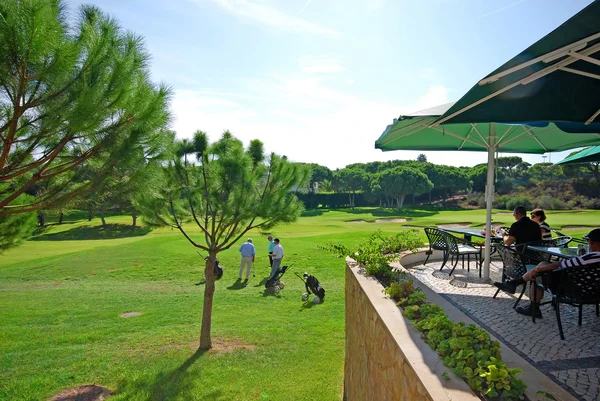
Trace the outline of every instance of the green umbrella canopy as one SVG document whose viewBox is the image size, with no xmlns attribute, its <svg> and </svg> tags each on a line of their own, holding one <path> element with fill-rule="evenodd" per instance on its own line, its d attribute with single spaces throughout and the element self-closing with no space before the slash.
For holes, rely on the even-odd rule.
<svg viewBox="0 0 600 401">
<path fill-rule="evenodd" d="M 539 124 L 535 126 L 520 124 L 501 124 L 477 123 L 445 124 L 434 127 L 430 127 L 439 117 L 452 107 L 455 103 L 450 103 L 425 110 L 409 115 L 401 116 L 385 129 L 383 133 L 375 143 L 375 148 L 385 151 L 398 150 L 450 150 L 487 151 L 491 150 L 510 153 L 525 153 L 542 154 L 548 152 L 561 151 L 593 145 L 600 144 L 600 135 L 586 133 L 575 135 L 564 132 L 552 123 Z M 490 133 L 493 128 L 495 137 L 491 141 Z"/>
<path fill-rule="evenodd" d="M 581 163 L 596 162 L 600 162 L 600 146 L 593 146 L 580 151 L 575 154 L 571 155 L 560 161 L 555 164 L 572 164 Z"/>
<path fill-rule="evenodd" d="M 494 171 L 495 161 L 494 156 L 496 152 L 533 153 L 542 154 L 546 152 L 566 150 L 581 147 L 600 144 L 600 135 L 587 133 L 575 135 L 564 132 L 553 123 L 540 123 L 535 125 L 515 124 L 480 123 L 474 124 L 469 123 L 447 124 L 431 126 L 455 104 L 449 103 L 434 108 L 421 111 L 413 114 L 401 116 L 388 126 L 375 143 L 375 148 L 385 151 L 398 150 L 462 150 L 488 152 L 488 165 L 486 195 L 486 232 L 491 233 L 491 218 L 494 193 Z M 489 279 L 489 266 L 491 247 L 491 238 L 488 234 L 486 238 L 484 269 L 483 274 L 484 279 Z"/>
<path fill-rule="evenodd" d="M 550 33 L 494 71 L 478 83 L 455 104 L 437 123 L 510 122 L 532 122 L 537 121 L 570 122 L 585 124 L 596 123 L 585 132 L 600 132 L 600 50 L 600 1 L 595 1 Z M 560 127 L 569 132 L 583 132 L 583 127 Z"/>
</svg>

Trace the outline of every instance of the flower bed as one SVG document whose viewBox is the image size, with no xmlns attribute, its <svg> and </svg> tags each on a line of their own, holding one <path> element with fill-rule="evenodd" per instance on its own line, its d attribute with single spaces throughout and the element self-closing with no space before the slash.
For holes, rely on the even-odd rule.
<svg viewBox="0 0 600 401">
<path fill-rule="evenodd" d="M 424 339 L 441 357 L 445 365 L 466 382 L 472 390 L 486 399 L 495 400 L 517 400 L 524 399 L 525 383 L 516 377 L 522 371 L 507 367 L 502 360 L 500 353 L 500 343 L 492 340 L 487 332 L 476 326 L 452 322 L 440 307 L 427 302 L 426 297 L 403 272 L 393 269 L 388 265 L 402 251 L 412 251 L 423 245 L 416 235 L 415 231 L 405 231 L 397 235 L 385 236 L 377 232 L 354 248 L 349 248 L 341 244 L 328 243 L 324 248 L 334 252 L 343 257 L 349 256 L 364 266 L 366 274 L 376 277 L 385 287 L 385 293 L 402 309 L 404 314 L 422 334 Z"/>
</svg>

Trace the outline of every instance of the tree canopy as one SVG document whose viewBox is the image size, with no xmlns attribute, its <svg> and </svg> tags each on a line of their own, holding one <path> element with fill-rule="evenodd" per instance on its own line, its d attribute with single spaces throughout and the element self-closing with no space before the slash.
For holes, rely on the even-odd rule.
<svg viewBox="0 0 600 401">
<path fill-rule="evenodd" d="M 139 36 L 123 30 L 116 21 L 93 6 L 83 6 L 71 26 L 65 5 L 60 0 L 5 0 L 0 7 L 0 84 L 0 216 L 29 212 L 67 201 L 95 188 L 113 169 L 134 156 L 132 148 L 145 155 L 156 151 L 154 141 L 168 121 L 167 104 L 170 92 L 167 87 L 154 85 L 149 81 L 148 56 Z M 91 160 L 96 160 L 96 173 L 93 180 L 83 180 L 76 176 L 77 167 Z M 26 191 L 34 195 L 29 202 L 17 201 Z"/>
<path fill-rule="evenodd" d="M 174 227 L 195 247 L 208 252 L 204 273 L 206 278 L 200 346 L 204 350 L 211 347 L 210 335 L 215 276 L 212 269 L 218 253 L 227 250 L 251 229 L 268 230 L 279 224 L 292 222 L 300 215 L 303 205 L 292 190 L 305 186 L 309 178 L 309 169 L 297 163 L 292 163 L 273 153 L 265 157 L 261 141 L 254 140 L 246 150 L 241 142 L 226 131 L 217 142 L 209 144 L 205 133 L 198 130 L 191 141 L 179 142 L 178 157 L 164 169 L 163 187 L 155 193 L 147 194 L 140 203 L 144 220 L 150 225 Z M 184 223 L 194 223 L 200 230 L 201 235 L 196 235 Z"/>
</svg>

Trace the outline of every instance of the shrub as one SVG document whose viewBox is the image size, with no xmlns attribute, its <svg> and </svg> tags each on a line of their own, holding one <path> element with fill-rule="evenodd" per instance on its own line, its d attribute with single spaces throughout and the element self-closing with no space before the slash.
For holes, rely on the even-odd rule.
<svg viewBox="0 0 600 401">
<path fill-rule="evenodd" d="M 532 202 L 531 198 L 524 196 L 515 196 L 517 197 L 512 197 L 508 200 L 506 202 L 506 209 L 511 210 L 519 206 L 523 206 L 528 210 L 532 208 Z"/>
</svg>

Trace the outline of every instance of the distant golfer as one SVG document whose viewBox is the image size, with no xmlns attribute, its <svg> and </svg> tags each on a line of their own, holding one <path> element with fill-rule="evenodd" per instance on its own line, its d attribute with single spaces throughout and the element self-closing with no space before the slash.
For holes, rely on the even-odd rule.
<svg viewBox="0 0 600 401">
<path fill-rule="evenodd" d="M 269 242 L 268 251 L 269 262 L 271 267 L 272 267 L 273 263 L 273 250 L 275 246 L 275 244 L 272 235 L 268 235 L 267 238 Z"/>
<path fill-rule="evenodd" d="M 271 267 L 271 276 L 272 278 L 276 271 L 280 268 L 281 262 L 284 256 L 284 250 L 282 246 L 281 247 L 279 238 L 275 238 L 274 241 L 275 246 L 274 246 L 272 254 L 274 255 L 272 257 L 273 263 Z"/>
<path fill-rule="evenodd" d="M 247 242 L 241 245 L 239 249 L 241 254 L 241 258 L 239 274 L 239 280 L 242 280 L 243 271 L 245 266 L 247 267 L 245 280 L 248 281 L 255 257 L 256 251 L 251 238 L 248 238 Z"/>
</svg>

